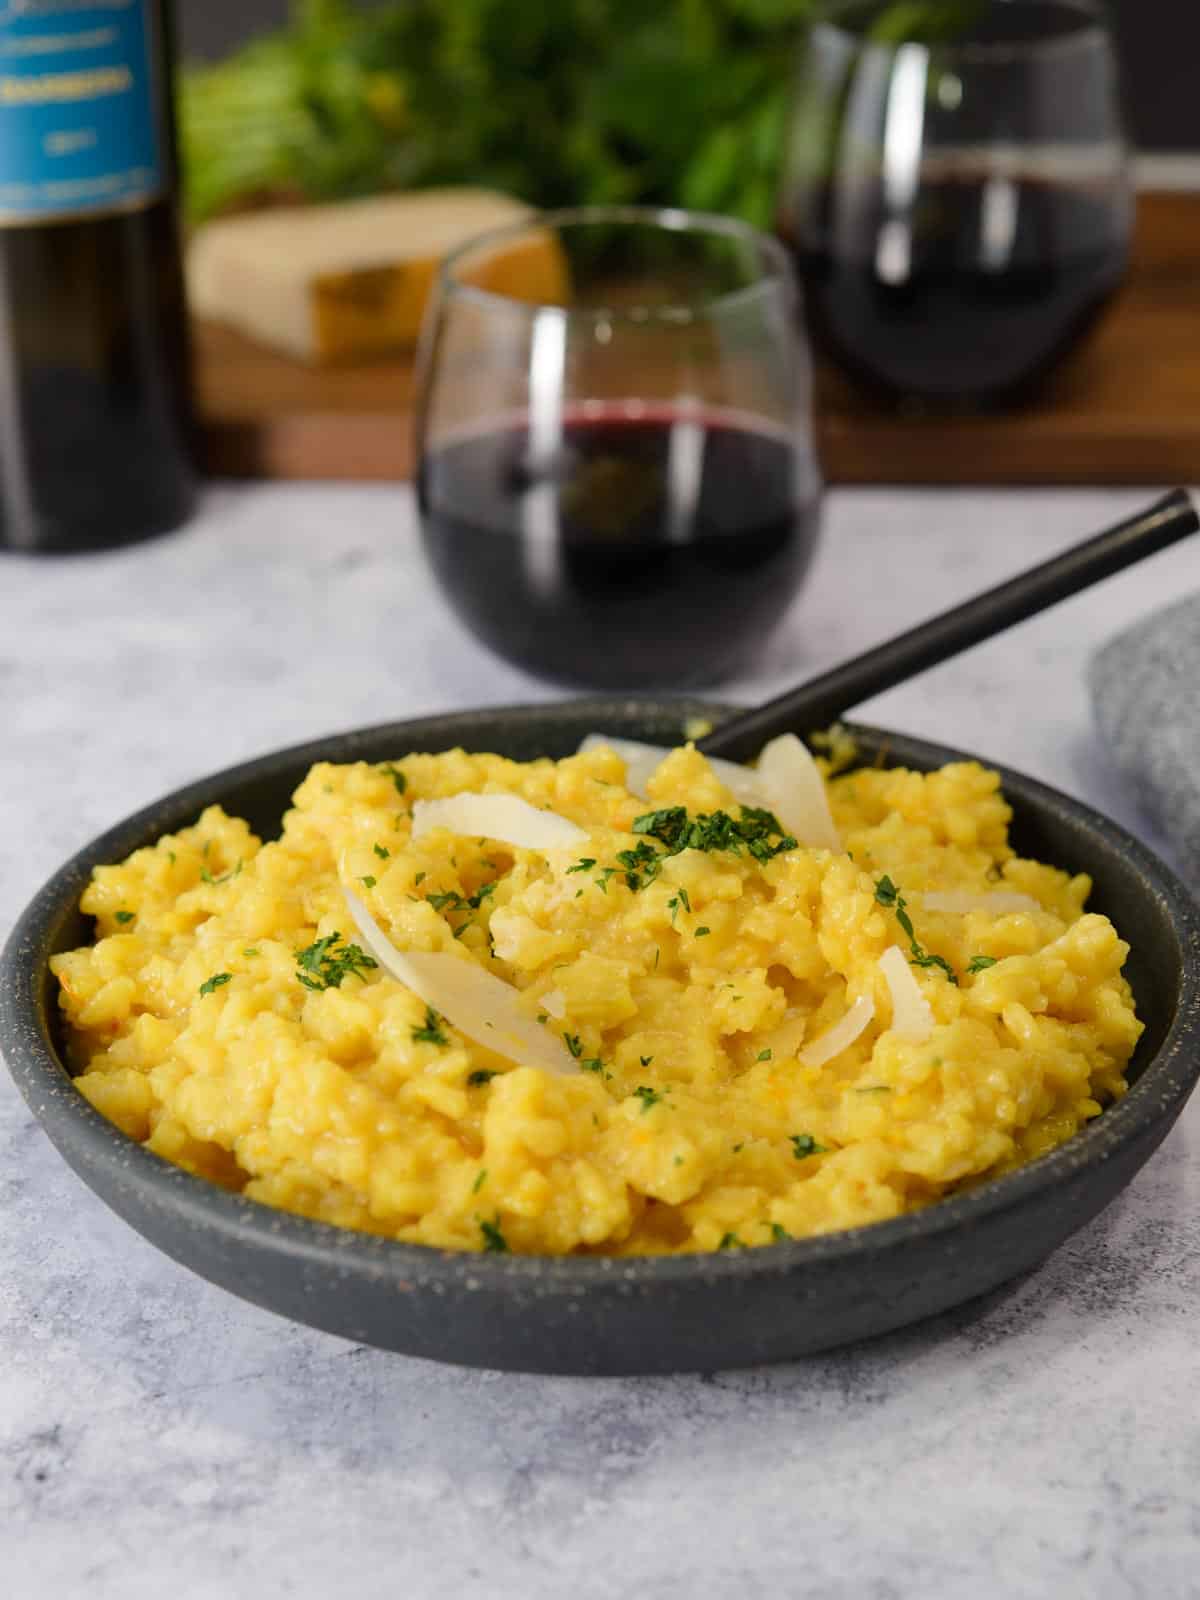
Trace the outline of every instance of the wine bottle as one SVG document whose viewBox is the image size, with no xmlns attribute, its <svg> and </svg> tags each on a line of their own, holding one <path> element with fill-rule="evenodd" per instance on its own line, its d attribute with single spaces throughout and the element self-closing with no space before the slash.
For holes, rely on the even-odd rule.
<svg viewBox="0 0 1200 1600">
<path fill-rule="evenodd" d="M 186 518 L 194 496 L 187 324 L 175 199 L 177 186 L 168 23 L 162 0 L 0 0 L 0 546 L 32 551 L 83 550 L 124 543 L 165 531 Z"/>
</svg>

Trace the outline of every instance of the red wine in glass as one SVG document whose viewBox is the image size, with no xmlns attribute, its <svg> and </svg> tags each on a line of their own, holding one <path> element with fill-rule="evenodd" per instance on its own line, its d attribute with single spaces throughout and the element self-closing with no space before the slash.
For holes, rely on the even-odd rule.
<svg viewBox="0 0 1200 1600">
<path fill-rule="evenodd" d="M 539 458 L 528 419 L 518 417 L 444 441 L 422 459 L 417 485 L 425 551 L 451 605 L 472 631 L 499 654 L 553 679 L 617 689 L 654 683 L 666 690 L 727 676 L 754 654 L 786 609 L 809 564 L 816 538 L 819 506 L 798 472 L 795 445 L 787 432 L 735 413 L 680 411 L 664 405 L 595 402 L 566 412 L 557 448 Z"/>
<path fill-rule="evenodd" d="M 820 481 L 810 423 L 808 351 L 798 320 L 794 273 L 778 241 L 732 219 L 631 207 L 600 207 L 545 214 L 474 240 L 445 261 L 422 339 L 417 382 L 417 493 L 424 550 L 440 589 L 466 627 L 497 653 L 542 676 L 577 685 L 670 693 L 726 678 L 751 661 L 790 606 L 807 570 L 817 534 Z M 533 262 L 540 276 L 521 298 Z"/>
<path fill-rule="evenodd" d="M 989 407 L 1024 400 L 1086 334 L 1125 276 L 1129 252 L 1132 204 L 1111 37 L 1096 0 L 959 0 L 898 15 L 878 0 L 853 0 L 812 27 L 802 62 L 778 226 L 803 279 L 807 323 L 816 343 L 864 387 L 887 400 L 918 400 L 953 407 Z"/>
<path fill-rule="evenodd" d="M 793 245 L 805 289 L 805 311 L 814 342 L 866 387 L 889 399 L 909 397 L 984 407 L 1015 402 L 1034 392 L 1092 325 L 1124 278 L 1129 250 L 1123 216 L 1099 200 L 1051 183 L 1004 180 L 1006 244 L 1000 259 L 985 254 L 987 186 L 967 174 L 927 185 L 905 244 L 904 271 L 889 271 L 885 218 L 871 231 L 876 248 Z"/>
</svg>

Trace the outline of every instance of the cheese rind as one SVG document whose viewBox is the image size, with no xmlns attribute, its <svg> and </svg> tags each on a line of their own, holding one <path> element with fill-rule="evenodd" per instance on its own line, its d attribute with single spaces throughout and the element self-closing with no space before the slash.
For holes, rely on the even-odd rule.
<svg viewBox="0 0 1200 1600">
<path fill-rule="evenodd" d="M 507 196 L 487 190 L 449 189 L 373 197 L 321 206 L 276 208 L 219 219 L 200 228 L 190 244 L 187 263 L 189 298 L 195 315 L 228 324 L 261 342 L 311 364 L 328 364 L 382 355 L 414 344 L 441 258 L 477 234 L 523 220 L 532 214 L 527 206 Z M 560 254 L 551 236 L 533 231 L 490 253 L 470 275 L 478 286 L 526 300 L 562 302 L 566 280 Z"/>
</svg>

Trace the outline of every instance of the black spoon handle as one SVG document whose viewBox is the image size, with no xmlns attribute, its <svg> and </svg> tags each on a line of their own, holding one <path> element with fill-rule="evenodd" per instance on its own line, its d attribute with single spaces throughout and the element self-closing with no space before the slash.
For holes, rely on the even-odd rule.
<svg viewBox="0 0 1200 1600">
<path fill-rule="evenodd" d="M 1199 528 L 1200 520 L 1186 491 L 1178 488 L 1134 516 L 995 587 L 818 676 L 755 709 L 730 717 L 697 745 L 706 754 L 742 761 L 754 756 L 770 738 L 789 730 L 802 734 L 829 726 L 855 705 L 988 638 L 1164 548 Z"/>
</svg>

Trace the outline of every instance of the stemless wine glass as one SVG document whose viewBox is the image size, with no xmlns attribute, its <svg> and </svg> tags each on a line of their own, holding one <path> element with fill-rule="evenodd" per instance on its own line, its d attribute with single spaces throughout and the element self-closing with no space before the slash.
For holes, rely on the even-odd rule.
<svg viewBox="0 0 1200 1600">
<path fill-rule="evenodd" d="M 802 56 L 779 219 L 780 232 L 796 252 L 813 339 L 862 384 L 886 398 L 984 406 L 1021 400 L 1081 338 L 1122 279 L 1129 252 L 1132 200 L 1112 41 L 1097 0 L 941 0 L 936 4 L 846 0 L 809 30 Z"/>
<path fill-rule="evenodd" d="M 424 547 L 437 579 L 463 622 L 493 650 L 539 674 L 584 686 L 670 690 L 726 677 L 750 657 L 785 611 L 809 563 L 817 532 L 820 485 L 809 411 L 810 361 L 798 323 L 792 267 L 777 241 L 733 220 L 674 211 L 620 207 L 556 211 L 479 237 L 446 259 L 425 326 L 418 363 L 417 488 Z"/>
</svg>

